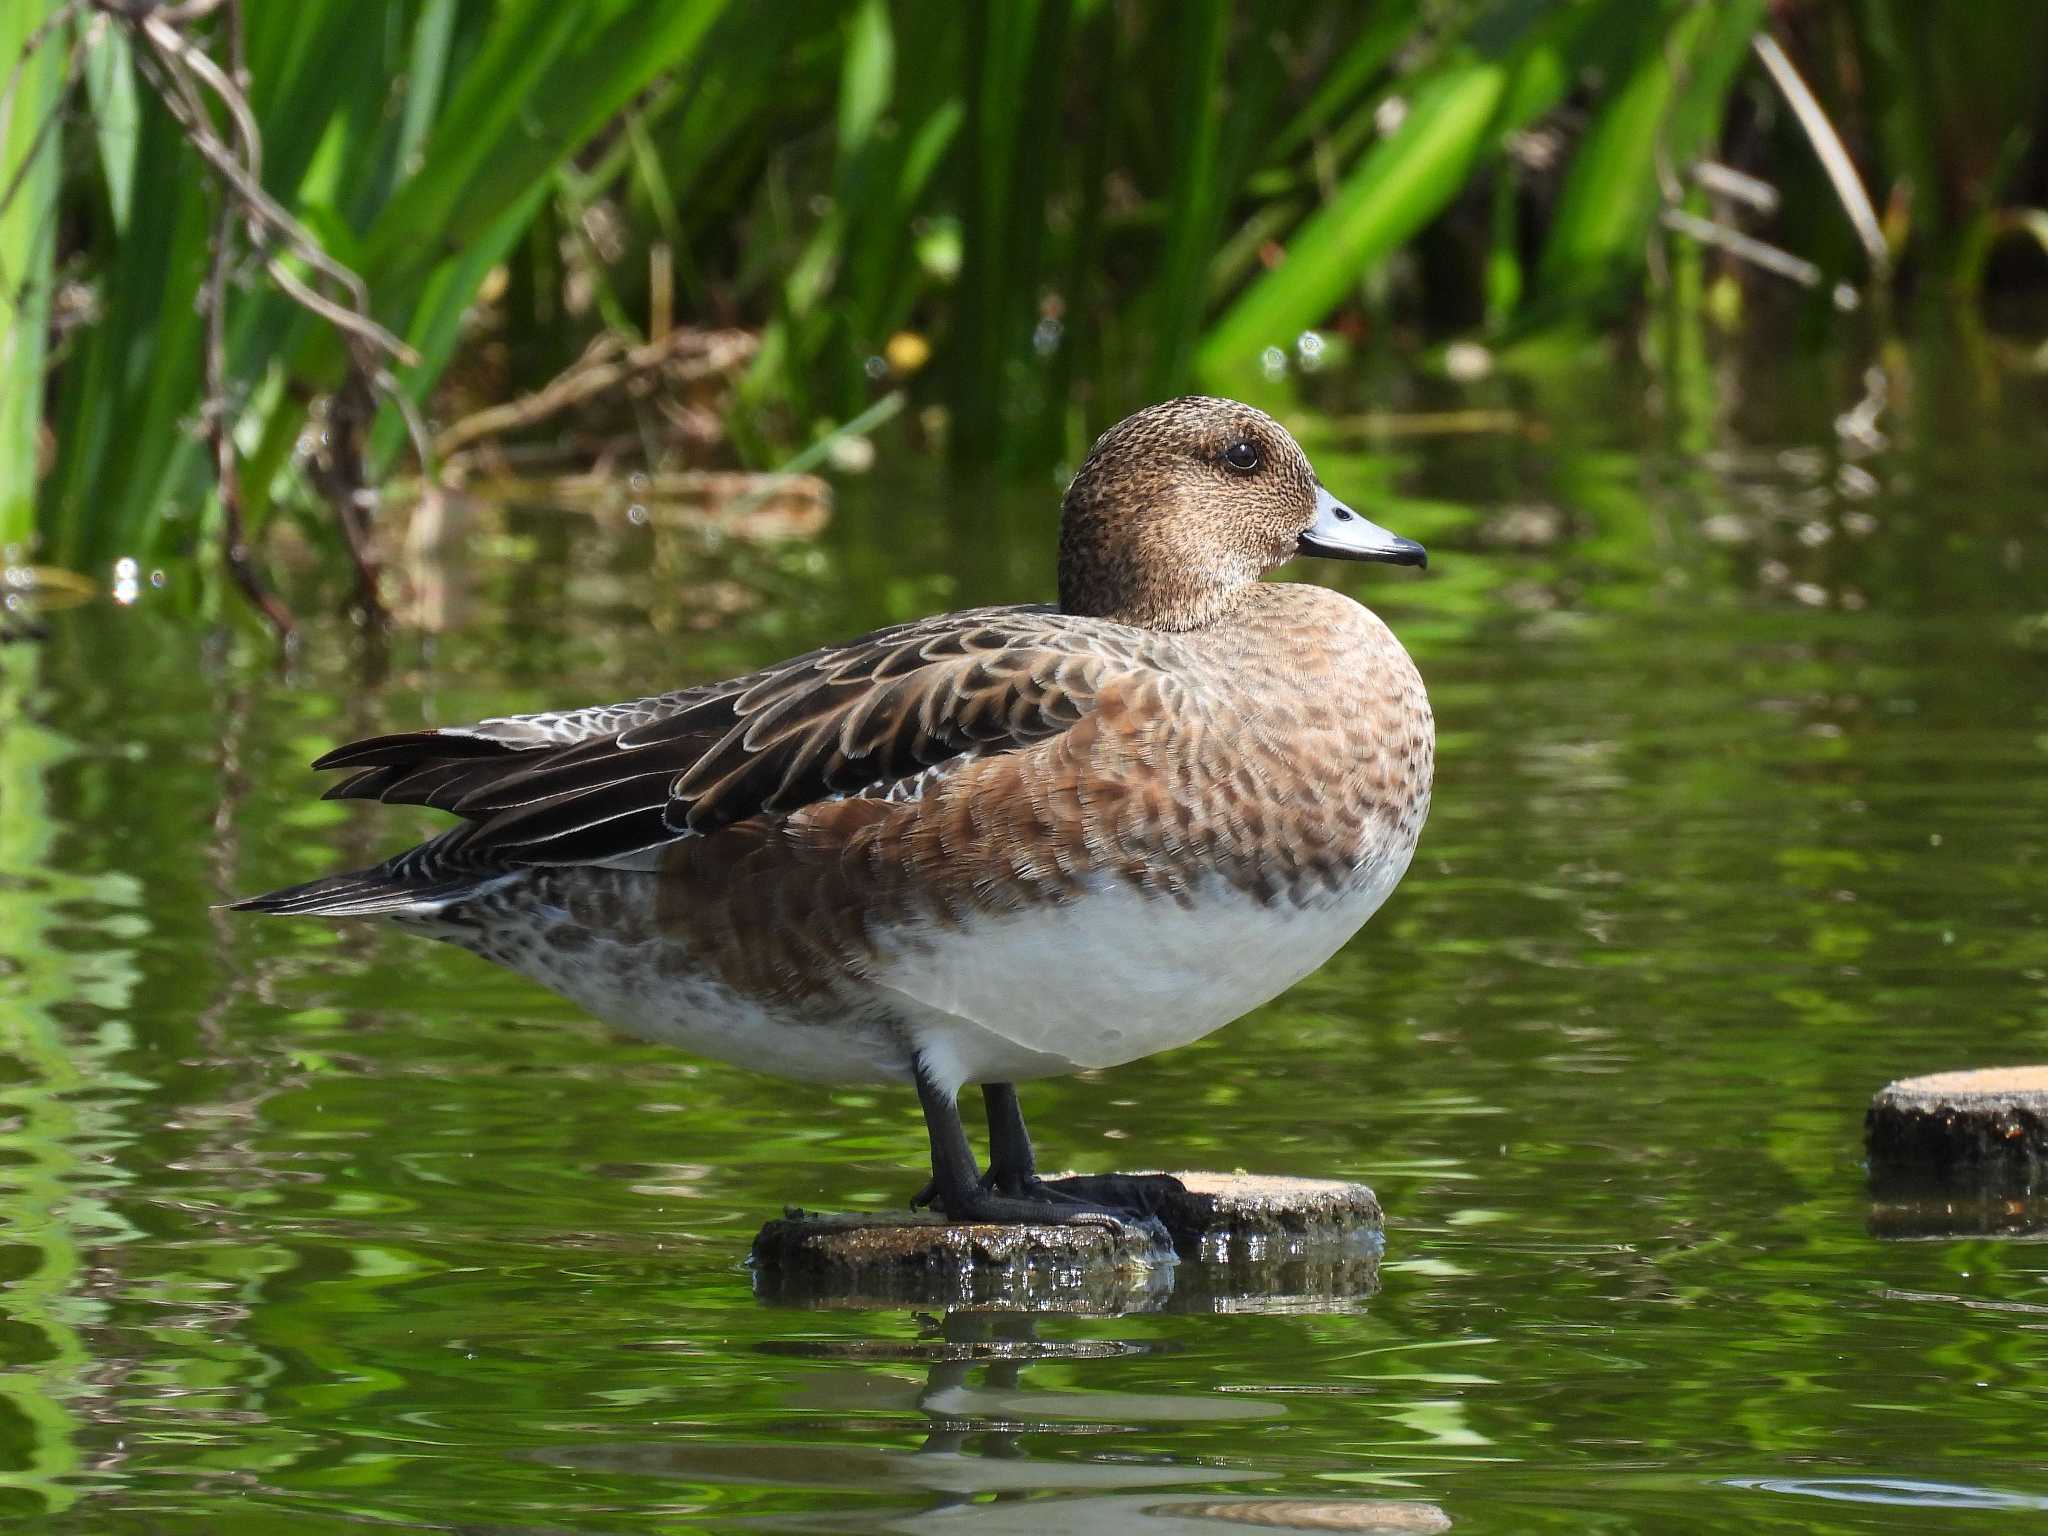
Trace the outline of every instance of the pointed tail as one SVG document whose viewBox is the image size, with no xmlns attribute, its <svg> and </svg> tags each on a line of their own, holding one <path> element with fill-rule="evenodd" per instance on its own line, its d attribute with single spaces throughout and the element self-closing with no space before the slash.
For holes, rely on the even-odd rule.
<svg viewBox="0 0 2048 1536">
<path fill-rule="evenodd" d="M 367 917 L 405 914 L 430 916 L 455 901 L 470 897 L 509 876 L 479 879 L 475 874 L 423 884 L 388 865 L 332 876 L 224 904 L 226 910 L 259 912 L 268 914 L 334 917 Z"/>
</svg>

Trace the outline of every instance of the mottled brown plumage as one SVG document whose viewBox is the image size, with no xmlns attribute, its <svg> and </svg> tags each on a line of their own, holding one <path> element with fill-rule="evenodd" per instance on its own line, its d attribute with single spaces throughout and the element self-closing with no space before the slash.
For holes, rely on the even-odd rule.
<svg viewBox="0 0 2048 1536">
<path fill-rule="evenodd" d="M 1098 615 L 1153 630 L 1188 631 L 1222 621 L 1250 583 L 1297 554 L 1298 535 L 1319 484 L 1307 460 L 1290 436 L 1265 414 L 1233 402 L 1191 397 L 1135 414 L 1103 434 L 1070 486 L 1063 504 L 1058 572 L 1060 609 L 1067 614 Z M 1224 451 L 1236 443 L 1250 444 L 1261 466 L 1250 474 L 1231 468 Z"/>
<path fill-rule="evenodd" d="M 1379 846 L 1412 847 L 1426 810 L 1433 747 L 1421 681 L 1386 627 L 1345 598 L 1314 587 L 1259 587 L 1229 628 L 1148 638 L 1127 656 L 1066 663 L 1087 686 L 1085 715 L 1070 730 L 959 763 L 914 800 L 860 797 L 814 803 L 789 816 L 748 822 L 745 839 L 689 838 L 666 846 L 656 872 L 660 923 L 688 933 L 702 962 L 737 988 L 803 996 L 869 967 L 877 935 L 926 924 L 954 928 L 977 917 L 1078 900 L 1098 877 L 1185 907 L 1213 880 L 1260 902 L 1302 905 L 1334 893 Z M 799 954 L 760 940 L 768 933 L 805 935 Z M 1286 787 L 1306 777 L 1314 793 L 1289 795 Z M 1030 614 L 1049 634 L 1072 635 Z"/>
<path fill-rule="evenodd" d="M 622 704 L 378 738 L 331 752 L 318 766 L 354 769 L 330 794 L 442 808 L 462 825 L 376 868 L 255 899 L 258 910 L 389 916 L 540 978 L 628 1029 L 794 1077 L 916 1079 L 933 1119 L 935 1173 L 949 1210 L 972 1203 L 941 1133 L 957 1087 L 1124 1061 L 1207 1031 L 1305 974 L 1372 913 L 1407 866 L 1429 804 L 1434 731 L 1421 679 L 1386 625 L 1346 596 L 1259 578 L 1299 551 L 1418 564 L 1422 553 L 1334 501 L 1279 424 L 1236 402 L 1189 398 L 1141 412 L 1102 436 L 1073 482 L 1062 510 L 1058 606 L 981 609 L 900 625 L 745 676 Z"/>
</svg>

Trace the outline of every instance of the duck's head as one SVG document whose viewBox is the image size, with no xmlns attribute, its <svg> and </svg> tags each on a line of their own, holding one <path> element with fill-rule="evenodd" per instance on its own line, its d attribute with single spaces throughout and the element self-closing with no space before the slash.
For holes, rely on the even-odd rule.
<svg viewBox="0 0 2048 1536">
<path fill-rule="evenodd" d="M 1098 438 L 1065 495 L 1060 535 L 1059 592 L 1061 609 L 1166 630 L 1196 629 L 1225 616 L 1245 589 L 1272 569 L 1301 554 L 1419 566 L 1426 564 L 1424 547 L 1372 523 L 1330 495 L 1293 437 L 1266 413 L 1232 400 L 1191 395 L 1146 408 L 1117 424 Z"/>
</svg>

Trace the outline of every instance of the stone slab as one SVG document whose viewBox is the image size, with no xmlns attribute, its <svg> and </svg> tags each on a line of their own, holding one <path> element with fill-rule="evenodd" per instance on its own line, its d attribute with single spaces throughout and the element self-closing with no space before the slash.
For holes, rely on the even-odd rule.
<svg viewBox="0 0 2048 1536">
<path fill-rule="evenodd" d="M 2048 1066 L 2035 1065 L 1955 1071 L 1905 1079 L 1889 1084 L 1876 1095 L 1865 1118 L 1872 1185 L 1882 1195 L 1920 1190 L 1979 1192 L 1997 1197 L 2022 1198 L 2048 1193 Z"/>
<path fill-rule="evenodd" d="M 1157 1224 L 954 1224 L 939 1216 L 896 1212 L 833 1215 L 793 1211 L 763 1226 L 751 1253 L 756 1289 L 763 1299 L 785 1304 L 853 1307 L 910 1304 L 1117 1313 L 1152 1310 L 1320 1310 L 1352 1303 L 1376 1287 L 1383 1213 L 1369 1187 L 1337 1181 L 1192 1171 L 1177 1174 L 1187 1191 L 1165 1196 Z"/>
</svg>

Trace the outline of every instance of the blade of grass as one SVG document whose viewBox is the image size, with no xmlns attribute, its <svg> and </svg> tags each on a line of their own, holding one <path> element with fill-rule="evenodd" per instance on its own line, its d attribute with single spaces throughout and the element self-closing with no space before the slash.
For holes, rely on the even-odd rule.
<svg viewBox="0 0 2048 1536">
<path fill-rule="evenodd" d="M 653 23 L 629 0 L 510 0 L 498 8 L 427 139 L 418 173 L 401 183 L 364 233 L 360 269 L 383 309 L 408 330 L 426 289 L 434 288 L 437 327 L 459 317 L 493 263 L 472 259 L 478 247 L 505 245 L 503 221 L 512 208 L 537 209 L 533 188 L 548 185 L 558 167 L 663 71 L 687 67 L 727 0 L 691 0 L 664 8 Z M 288 364 L 297 386 L 284 397 L 285 418 L 265 424 L 249 464 L 249 517 L 259 521 L 296 436 L 293 403 L 332 385 L 341 375 L 342 347 L 331 331 L 309 331 Z M 410 369 L 405 388 L 422 399 L 439 374 L 423 367 Z M 393 429 L 379 423 L 372 454 L 392 439 Z"/>
<path fill-rule="evenodd" d="M 132 201 L 141 122 L 139 100 L 126 36 L 108 25 L 92 30 L 86 52 L 84 73 L 91 105 L 92 125 L 110 213 L 117 234 L 125 230 Z"/>
<path fill-rule="evenodd" d="M 1174 72 L 1178 85 L 1173 140 L 1177 148 L 1168 202 L 1168 220 L 1155 288 L 1155 335 L 1157 342 L 1149 372 L 1148 394 L 1159 398 L 1177 391 L 1193 349 L 1206 294 L 1207 264 L 1215 246 L 1224 193 L 1221 159 L 1224 60 L 1231 27 L 1230 0 L 1191 0 L 1180 8 L 1178 22 L 1179 54 Z"/>
<path fill-rule="evenodd" d="M 954 414 L 949 446 L 959 463 L 988 463 L 1000 452 L 1013 363 L 1025 353 L 1037 300 L 1044 227 L 1044 199 L 1054 157 L 1053 115 L 1059 106 L 1071 0 L 1016 0 L 1011 5 L 970 7 L 966 31 L 966 116 L 962 157 L 963 259 L 959 289 L 960 320 L 951 351 L 955 371 Z"/>
<path fill-rule="evenodd" d="M 416 168 L 443 97 L 457 13 L 455 0 L 425 0 L 412 38 L 405 81 L 405 97 L 396 150 L 398 174 L 410 175 Z"/>
<path fill-rule="evenodd" d="M 1910 196 L 1909 240 L 1914 254 L 1939 280 L 1960 290 L 1976 272 L 2010 173 L 2023 159 L 2028 144 L 2038 145 L 2048 101 L 2048 9 L 2035 0 L 1985 0 L 1956 11 L 1903 0 L 1854 0 L 1855 34 L 1870 81 L 1870 107 L 1897 180 Z"/>
<path fill-rule="evenodd" d="M 1364 25 L 1323 74 L 1310 99 L 1273 139 L 1263 158 L 1267 165 L 1285 165 L 1336 117 L 1363 95 L 1404 46 L 1412 44 L 1418 31 L 1420 0 L 1387 0 L 1372 7 Z"/>
<path fill-rule="evenodd" d="M 1078 166 L 1077 215 L 1067 252 L 1062 343 L 1054 353 L 1049 387 L 1055 401 L 1069 402 L 1068 419 L 1049 423 L 1041 457 L 1056 462 L 1066 451 L 1079 452 L 1115 409 L 1115 391 L 1105 375 L 1103 327 L 1098 318 L 1108 306 L 1102 302 L 1106 182 L 1111 150 L 1118 147 L 1118 120 L 1112 104 L 1125 61 L 1123 39 L 1116 12 L 1105 5 L 1085 19 L 1079 37 L 1079 54 L 1093 64 L 1082 97 L 1093 115 L 1083 134 Z M 1075 379 L 1085 378 L 1097 384 L 1085 402 L 1075 403 Z"/>
<path fill-rule="evenodd" d="M 1489 329 L 1498 330 L 1519 306 L 1525 284 L 1520 248 L 1517 183 L 1512 174 L 1502 173 L 1495 176 L 1491 207 L 1490 236 L 1483 279 L 1486 322 Z"/>
<path fill-rule="evenodd" d="M 892 94 L 895 64 L 895 36 L 885 0 L 863 0 L 848 17 L 846 49 L 837 119 L 837 150 L 843 164 L 858 155 L 865 147 Z"/>
<path fill-rule="evenodd" d="M 0 80 L 6 79 L 22 59 L 0 129 L 0 187 L 13 186 L 13 198 L 0 213 L 0 547 L 27 543 L 33 528 L 44 380 L 43 375 L 57 224 L 57 134 L 50 131 L 65 85 L 65 55 L 71 39 L 61 27 L 47 32 L 33 56 L 23 59 L 23 49 L 57 12 L 56 0 L 19 0 L 0 14 Z"/>
<path fill-rule="evenodd" d="M 888 334 L 903 324 L 918 293 L 933 280 L 914 254 L 919 209 L 964 119 L 964 108 L 953 86 L 954 74 L 935 68 L 928 49 L 923 68 L 909 75 L 893 71 L 887 132 L 864 132 L 850 160 L 843 145 L 836 199 L 849 212 L 834 297 L 849 361 L 864 360 L 884 347 Z M 902 24 L 910 37 L 936 20 L 928 6 L 905 11 Z M 860 377 L 840 409 L 865 401 L 870 386 Z M 848 50 L 848 75 L 864 65 L 861 54 Z M 892 60 L 900 46 L 891 41 Z"/>
<path fill-rule="evenodd" d="M 194 433 L 201 399 L 200 324 L 193 300 L 205 275 L 214 191 L 151 93 L 144 95 L 133 140 L 134 172 L 125 225 L 85 219 L 82 255 L 104 308 L 103 319 L 74 338 L 50 421 L 58 448 L 56 471 L 44 488 L 40 521 L 60 559 L 87 566 L 118 554 L 165 555 L 192 548 L 204 530 L 200 513 L 212 481 Z M 352 88 L 379 58 L 357 62 L 347 51 L 381 44 L 382 29 L 364 28 L 354 0 L 303 0 L 282 16 L 278 7 L 251 7 L 249 32 L 253 98 L 268 103 L 265 175 L 287 197 L 332 122 L 306 119 L 352 101 Z M 250 356 L 269 357 L 294 312 L 255 284 L 230 307 L 231 374 L 251 378 Z"/>
<path fill-rule="evenodd" d="M 1605 64 L 1642 0 L 1602 0 L 1558 9 L 1527 8 L 1518 26 L 1505 26 L 1483 47 L 1460 47 L 1401 88 L 1406 110 L 1398 127 L 1374 144 L 1288 242 L 1285 260 L 1252 283 L 1223 314 L 1196 352 L 1196 370 L 1204 377 L 1219 382 L 1240 374 L 1269 346 L 1289 346 L 1300 330 L 1319 321 L 1386 257 L 1412 238 L 1459 195 L 1479 165 L 1498 155 L 1504 136 L 1557 105 L 1585 71 Z"/>
<path fill-rule="evenodd" d="M 464 74 L 417 175 L 405 183 L 365 237 L 366 276 L 398 291 L 432 259 L 433 250 L 417 237 L 423 227 L 456 244 L 472 239 L 630 103 L 657 74 L 687 62 L 723 9 L 727 0 L 680 0 L 652 11 L 624 0 L 569 4 L 559 0 L 527 0 L 498 7 L 504 25 L 493 27 L 484 51 Z"/>
<path fill-rule="evenodd" d="M 1486 147 L 1487 136 L 1508 85 L 1510 71 L 1504 62 L 1468 57 L 1443 67 L 1417 87 L 1400 128 L 1380 142 L 1288 244 L 1285 261 L 1261 277 L 1230 307 L 1203 340 L 1196 355 L 1196 370 L 1207 377 L 1232 374 L 1253 361 L 1267 346 L 1288 345 L 1300 330 L 1318 321 L 1349 292 L 1362 274 L 1418 232 L 1461 188 Z"/>
<path fill-rule="evenodd" d="M 169 541 L 191 536 L 198 508 L 198 485 L 174 487 L 164 471 L 193 442 L 186 429 L 197 409 L 201 326 L 192 301 L 204 277 L 211 213 L 200 181 L 160 106 L 145 100 L 129 224 L 124 235 L 99 231 L 95 259 L 105 317 L 87 333 L 67 366 L 57 419 L 59 472 L 45 489 L 46 511 L 41 521 L 59 561 L 79 567 L 103 563 L 117 554 L 143 554 L 133 542 L 137 531 L 154 523 Z"/>
<path fill-rule="evenodd" d="M 488 273 L 508 257 L 554 189 L 542 181 L 500 216 L 499 222 L 461 252 L 440 264 L 427 280 L 405 336 L 422 361 L 402 373 L 401 385 L 422 408 L 454 355 L 461 338 L 462 323 Z M 407 446 L 404 424 L 394 413 L 386 412 L 375 426 L 369 460 L 374 472 L 388 474 Z"/>
<path fill-rule="evenodd" d="M 1659 166 L 1680 177 L 1717 127 L 1729 85 L 1763 16 L 1763 0 L 1727 0 L 1719 6 L 1683 6 L 1662 26 L 1644 29 L 1631 66 L 1607 95 L 1571 162 L 1537 269 L 1539 301 L 1549 309 L 1570 308 L 1576 324 L 1596 315 L 1626 289 L 1638 269 L 1661 201 Z"/>
</svg>

